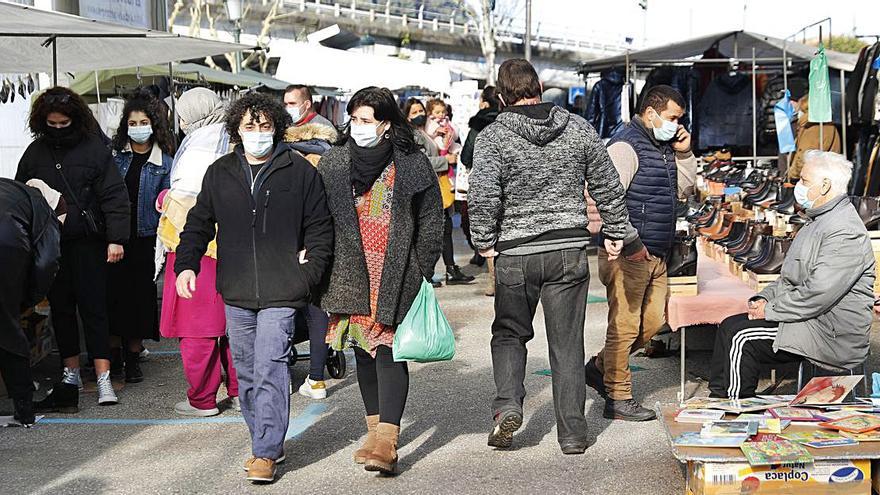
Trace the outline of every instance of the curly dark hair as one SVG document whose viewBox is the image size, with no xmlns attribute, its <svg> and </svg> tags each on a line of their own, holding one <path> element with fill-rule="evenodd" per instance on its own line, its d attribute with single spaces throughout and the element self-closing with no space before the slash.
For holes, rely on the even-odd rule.
<svg viewBox="0 0 880 495">
<path fill-rule="evenodd" d="M 380 88 L 371 86 L 360 90 L 354 94 L 347 106 L 347 113 L 351 116 L 359 107 L 368 106 L 373 109 L 376 120 L 381 122 L 388 121 L 390 125 L 390 140 L 395 148 L 402 152 L 407 154 L 417 151 L 413 133 L 413 128 L 409 123 L 398 105 L 394 95 L 388 88 Z M 345 144 L 350 136 L 350 128 L 351 124 L 349 120 L 339 141 L 340 145 Z"/>
<path fill-rule="evenodd" d="M 133 112 L 143 112 L 151 122 L 153 134 L 151 140 L 157 144 L 164 153 L 173 156 L 176 150 L 176 141 L 171 131 L 167 116 L 161 103 L 152 93 L 146 90 L 142 90 L 133 94 L 124 106 L 117 132 L 112 141 L 112 148 L 117 151 L 125 149 L 129 141 L 128 130 L 128 120 Z"/>
<path fill-rule="evenodd" d="M 52 113 L 59 113 L 71 118 L 71 127 L 75 128 L 80 135 L 91 134 L 97 135 L 99 131 L 99 126 L 93 114 L 84 100 L 76 93 L 66 87 L 54 87 L 45 91 L 37 97 L 32 106 L 28 124 L 34 138 L 39 138 L 45 136 L 47 132 L 47 116 Z"/>
<path fill-rule="evenodd" d="M 275 129 L 274 140 L 276 145 L 282 141 L 287 128 L 293 124 L 292 119 L 279 101 L 267 95 L 259 93 L 249 93 L 229 105 L 226 116 L 226 129 L 232 143 L 237 144 L 241 143 L 242 139 L 239 133 L 239 129 L 246 114 L 249 113 L 256 123 L 260 123 L 263 115 L 272 121 Z"/>
</svg>

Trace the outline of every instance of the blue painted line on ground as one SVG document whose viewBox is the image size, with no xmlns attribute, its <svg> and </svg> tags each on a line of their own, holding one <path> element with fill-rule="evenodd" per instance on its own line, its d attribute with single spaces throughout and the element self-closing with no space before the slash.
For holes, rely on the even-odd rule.
<svg viewBox="0 0 880 495">
<path fill-rule="evenodd" d="M 180 351 L 178 350 L 161 350 L 157 351 L 150 351 L 150 356 L 156 355 L 154 356 L 175 355 L 180 355 Z"/>
<path fill-rule="evenodd" d="M 310 404 L 300 415 L 290 421 L 286 437 L 286 440 L 294 439 L 303 433 L 310 427 L 317 422 L 320 417 L 328 408 L 325 404 Z"/>
</svg>

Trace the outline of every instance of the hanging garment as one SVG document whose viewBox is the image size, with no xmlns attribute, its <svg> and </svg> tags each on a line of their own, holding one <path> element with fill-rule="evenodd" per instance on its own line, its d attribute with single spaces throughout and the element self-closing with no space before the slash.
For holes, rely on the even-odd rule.
<svg viewBox="0 0 880 495">
<path fill-rule="evenodd" d="M 699 76 L 695 70 L 689 67 L 671 67 L 667 66 L 653 69 L 646 78 L 645 84 L 642 89 L 635 108 L 640 108 L 649 90 L 654 87 L 660 85 L 667 85 L 672 87 L 681 93 L 685 101 L 685 114 L 677 121 L 686 128 L 691 130 L 693 126 L 691 117 L 693 113 L 694 102 L 699 82 Z"/>
<path fill-rule="evenodd" d="M 779 152 L 778 147 L 775 106 L 782 100 L 782 96 L 785 89 L 785 80 L 781 74 L 769 80 L 766 85 L 758 103 L 758 135 L 759 155 L 774 155 Z M 799 75 L 790 75 L 788 79 L 788 87 L 792 101 L 796 101 L 808 93 L 808 79 Z"/>
<path fill-rule="evenodd" d="M 741 73 L 725 73 L 716 78 L 709 86 L 697 107 L 697 126 L 699 137 L 699 149 L 707 149 L 738 146 L 743 147 L 751 147 L 752 139 L 752 94 L 749 76 Z"/>
<path fill-rule="evenodd" d="M 809 90 L 809 121 L 816 123 L 823 123 L 832 121 L 830 80 L 829 76 L 827 58 L 825 54 L 824 46 L 820 43 L 817 55 L 810 61 Z"/>
<path fill-rule="evenodd" d="M 590 102 L 586 113 L 588 122 L 590 122 L 602 138 L 610 138 L 622 124 L 621 113 L 621 93 L 624 82 L 624 75 L 620 69 L 611 69 L 602 72 L 600 80 L 594 85 L 590 94 Z"/>
<path fill-rule="evenodd" d="M 794 152 L 796 149 L 794 137 L 791 126 L 791 120 L 794 115 L 794 110 L 791 101 L 791 92 L 785 89 L 784 96 L 774 105 L 775 120 L 775 124 L 779 153 L 787 153 Z"/>
</svg>

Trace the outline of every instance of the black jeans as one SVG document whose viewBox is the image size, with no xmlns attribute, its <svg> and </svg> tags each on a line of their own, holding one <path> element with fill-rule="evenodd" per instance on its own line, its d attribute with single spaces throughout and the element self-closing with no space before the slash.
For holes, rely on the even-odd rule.
<svg viewBox="0 0 880 495">
<path fill-rule="evenodd" d="M 755 396 L 762 367 L 802 361 L 803 357 L 785 351 L 773 352 L 773 346 L 777 332 L 778 323 L 764 320 L 749 320 L 747 314 L 740 314 L 729 317 L 721 323 L 717 332 L 712 360 L 710 366 L 710 375 L 709 388 L 711 397 L 726 398 L 749 398 Z"/>
<path fill-rule="evenodd" d="M 377 354 L 374 359 L 368 352 L 356 347 L 354 348 L 357 365 L 358 382 L 367 416 L 379 415 L 381 423 L 387 423 L 399 426 L 402 418 L 407 399 L 409 386 L 409 376 L 407 362 L 394 362 L 391 348 L 380 344 L 377 349 Z"/>
<path fill-rule="evenodd" d="M 453 223 L 451 214 L 452 206 L 444 211 L 445 220 L 444 223 L 443 242 L 442 255 L 445 266 L 450 267 L 455 265 L 454 249 L 453 244 Z"/>
<path fill-rule="evenodd" d="M 34 389 L 32 371 L 30 365 L 29 358 L 17 355 L 0 348 L 0 373 L 6 386 L 9 397 L 13 399 L 31 399 Z"/>
<path fill-rule="evenodd" d="M 82 320 L 88 352 L 92 359 L 111 359 L 109 340 L 109 321 L 107 307 L 107 268 L 106 257 L 107 245 L 103 241 L 80 239 L 62 241 L 60 268 L 48 296 L 51 309 L 52 322 L 61 359 L 78 356 L 80 352 L 77 311 Z"/>
<path fill-rule="evenodd" d="M 305 312 L 305 316 L 309 332 L 310 350 L 310 369 L 309 378 L 314 381 L 324 381 L 324 369 L 327 359 L 329 346 L 326 343 L 326 338 L 329 322 L 329 317 L 324 311 L 314 305 L 309 304 Z"/>
<path fill-rule="evenodd" d="M 491 344 L 494 376 L 497 392 L 493 405 L 495 413 L 513 410 L 522 412 L 525 390 L 524 385 L 527 357 L 526 343 L 534 337 L 533 321 L 539 300 L 543 304 L 552 373 L 552 386 L 559 441 L 586 441 L 587 425 L 585 418 L 584 331 L 585 315 L 589 284 L 589 266 L 586 252 L 583 248 L 521 256 L 500 255 L 495 262 L 496 275 L 495 318 L 492 328 Z"/>
</svg>

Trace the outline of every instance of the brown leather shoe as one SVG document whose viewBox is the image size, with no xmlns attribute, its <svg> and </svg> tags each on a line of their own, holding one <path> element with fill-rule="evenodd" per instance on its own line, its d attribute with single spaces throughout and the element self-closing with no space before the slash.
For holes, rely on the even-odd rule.
<svg viewBox="0 0 880 495">
<path fill-rule="evenodd" d="M 389 423 L 379 423 L 376 430 L 377 438 L 376 446 L 373 451 L 367 457 L 364 470 L 372 472 L 380 472 L 384 474 L 395 474 L 398 459 L 397 448 L 400 427 Z"/>
<path fill-rule="evenodd" d="M 245 462 L 243 468 L 244 466 L 244 471 L 248 472 L 250 468 L 257 459 L 257 458 L 252 456 L 251 458 L 246 461 Z M 283 453 L 282 456 L 278 459 L 274 461 L 276 465 L 284 463 L 286 457 Z"/>
<path fill-rule="evenodd" d="M 727 214 L 722 214 L 719 212 L 712 224 L 706 227 L 699 229 L 699 233 L 705 236 L 709 236 L 714 235 L 721 231 L 729 220 L 727 219 L 729 218 Z"/>
<path fill-rule="evenodd" d="M 365 464 L 367 457 L 374 449 L 376 445 L 376 431 L 379 420 L 379 415 L 365 416 L 365 418 L 368 430 L 367 437 L 362 447 L 355 451 L 354 456 L 354 462 L 357 464 Z"/>
<path fill-rule="evenodd" d="M 275 480 L 276 468 L 276 464 L 274 460 L 263 458 L 255 458 L 251 464 L 248 470 L 247 480 L 256 483 L 270 483 Z"/>
</svg>

